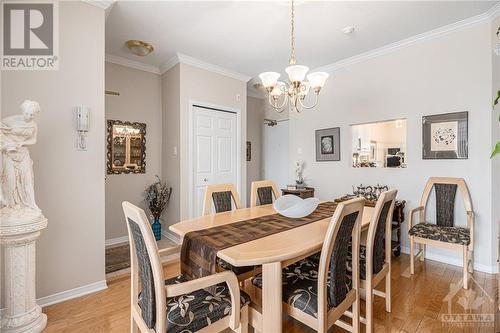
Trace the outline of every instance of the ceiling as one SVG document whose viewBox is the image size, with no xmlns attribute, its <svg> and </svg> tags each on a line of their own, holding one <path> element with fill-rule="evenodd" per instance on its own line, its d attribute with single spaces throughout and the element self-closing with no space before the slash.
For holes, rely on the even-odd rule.
<svg viewBox="0 0 500 333">
<path fill-rule="evenodd" d="M 116 1 L 106 21 L 106 53 L 159 67 L 179 53 L 252 77 L 263 71 L 279 71 L 286 67 L 290 54 L 290 3 L 275 1 L 245 2 L 232 1 L 220 2 L 197 1 L 193 2 L 135 1 Z M 313 68 L 321 67 L 418 34 L 484 13 L 499 2 L 493 1 L 364 1 L 324 2 L 303 0 L 296 5 L 296 28 L 297 62 Z M 131 54 L 124 46 L 124 42 L 130 39 L 140 39 L 154 44 L 155 51 L 147 57 L 139 57 Z M 342 28 L 349 25 L 356 28 L 351 35 L 342 34 Z"/>
</svg>

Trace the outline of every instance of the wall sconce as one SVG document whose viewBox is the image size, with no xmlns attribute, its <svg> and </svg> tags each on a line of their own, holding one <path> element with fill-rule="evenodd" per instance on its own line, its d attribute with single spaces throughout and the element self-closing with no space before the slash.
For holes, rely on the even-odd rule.
<svg viewBox="0 0 500 333">
<path fill-rule="evenodd" d="M 90 124 L 90 113 L 89 108 L 83 106 L 79 106 L 75 108 L 76 112 L 76 130 L 78 135 L 77 140 L 77 149 L 81 151 L 87 151 L 87 141 L 86 134 L 89 130 Z"/>
</svg>

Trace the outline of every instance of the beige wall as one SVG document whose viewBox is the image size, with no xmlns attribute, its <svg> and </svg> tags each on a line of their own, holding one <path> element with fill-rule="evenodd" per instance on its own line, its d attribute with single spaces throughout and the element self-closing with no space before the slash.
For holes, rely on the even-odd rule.
<svg viewBox="0 0 500 333">
<path fill-rule="evenodd" d="M 263 135 L 264 103 L 266 100 L 247 96 L 247 141 L 251 141 L 251 162 L 246 162 L 247 166 L 247 205 L 249 205 L 250 198 L 251 184 L 254 181 L 262 180 L 262 147 Z"/>
<path fill-rule="evenodd" d="M 180 161 L 179 157 L 180 137 L 180 64 L 178 64 L 162 75 L 162 137 L 163 141 L 162 148 L 162 173 L 163 177 L 172 187 L 172 193 L 169 205 L 162 218 L 163 222 L 162 225 L 165 232 L 166 226 L 180 221 Z"/>
<path fill-rule="evenodd" d="M 37 297 L 42 297 L 104 280 L 104 249 L 105 191 L 104 187 L 105 165 L 104 135 L 105 131 L 104 90 L 104 10 L 79 2 L 61 2 L 59 6 L 59 33 L 60 65 L 58 71 L 7 71 L 2 73 L 1 99 L 2 117 L 17 114 L 22 101 L 26 99 L 37 100 L 43 110 L 36 118 L 39 130 L 37 144 L 30 150 L 34 163 L 36 201 L 48 219 L 48 228 L 43 231 L 37 245 Z M 88 151 L 77 151 L 76 146 L 75 116 L 73 108 L 79 105 L 89 106 L 91 112 L 91 126 L 88 135 Z"/>
<path fill-rule="evenodd" d="M 498 246 L 493 246 L 494 258 L 498 258 L 499 253 L 495 252 L 499 246 L 497 245 L 499 241 L 498 237 L 499 233 L 500 215 L 500 188 L 500 155 L 497 155 L 492 161 L 491 173 L 492 177 L 492 223 L 493 228 L 491 233 L 492 243 Z M 500 88 L 500 55 L 496 55 L 492 53 L 492 99 L 495 99 Z M 500 104 L 498 104 L 491 114 L 492 149 L 499 140 L 500 142 Z M 500 36 L 496 37 L 497 30 L 500 26 L 500 17 L 498 17 L 491 23 L 491 47 L 494 48 L 498 42 L 500 44 Z"/>
<path fill-rule="evenodd" d="M 223 108 L 225 107 L 239 110 L 241 114 L 241 168 L 241 190 L 242 202 L 246 202 L 246 157 L 244 153 L 246 144 L 246 121 L 247 117 L 246 112 L 246 82 L 241 81 L 199 68 L 184 64 L 180 64 L 180 143 L 179 147 L 180 167 L 180 218 L 185 220 L 189 215 L 189 186 L 188 182 L 189 170 L 189 158 L 188 154 L 189 132 L 189 115 L 191 102 L 196 102 L 202 105 L 205 103 Z M 170 224 L 176 221 L 169 221 Z"/>
<path fill-rule="evenodd" d="M 106 240 L 118 238 L 127 236 L 127 230 L 123 215 L 121 203 L 126 200 L 141 207 L 148 213 L 147 205 L 144 200 L 144 189 L 155 180 L 155 175 L 161 176 L 162 117 L 161 98 L 161 79 L 160 75 L 134 69 L 106 62 L 105 69 L 105 81 L 106 89 L 119 92 L 121 96 L 105 95 L 105 111 L 106 119 L 146 123 L 146 174 L 118 174 L 106 175 Z"/>
<path fill-rule="evenodd" d="M 499 197 L 492 197 L 492 164 L 489 158 L 492 133 L 491 125 L 492 57 L 490 24 L 481 24 L 430 40 L 417 43 L 390 53 L 339 69 L 332 73 L 321 94 L 318 107 L 300 114 L 292 113 L 290 123 L 290 160 L 306 160 L 305 178 L 317 189 L 317 196 L 322 199 L 329 199 L 352 191 L 351 185 L 380 183 L 398 187 L 398 197 L 407 200 L 407 208 L 413 208 L 418 204 L 426 179 L 431 176 L 464 177 L 470 190 L 476 215 L 476 231 L 475 260 L 476 268 L 488 271 L 496 268 L 496 240 L 492 239 L 493 223 L 498 223 L 498 216 L 492 217 L 492 205 L 498 206 Z M 350 167 L 350 124 L 399 118 L 407 118 L 407 135 L 408 169 L 358 169 Z M 458 111 L 469 111 L 469 158 L 465 160 L 423 160 L 421 156 L 422 135 L 421 126 L 422 116 Z M 341 162 L 316 162 L 315 155 L 314 131 L 319 128 L 341 126 Z M 428 251 L 430 257 L 451 263 L 461 263 L 461 253 L 439 251 L 430 247 Z M 408 251 L 407 226 L 405 222 L 402 229 L 403 245 Z M 459 225 L 465 225 L 465 215 L 457 216 Z M 297 153 L 302 148 L 302 154 Z"/>
</svg>

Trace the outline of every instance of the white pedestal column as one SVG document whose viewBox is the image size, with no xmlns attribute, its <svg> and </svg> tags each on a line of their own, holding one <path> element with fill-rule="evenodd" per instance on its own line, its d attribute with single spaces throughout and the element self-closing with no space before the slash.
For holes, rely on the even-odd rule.
<svg viewBox="0 0 500 333">
<path fill-rule="evenodd" d="M 31 333 L 37 333 L 43 331 L 47 323 L 47 316 L 41 312 L 41 308 L 36 302 L 35 268 L 36 260 L 36 241 L 40 234 L 40 230 L 44 229 L 47 225 L 47 219 L 41 215 L 37 220 L 19 221 L 14 225 L 0 225 L 0 243 L 3 248 L 3 260 L 5 272 L 4 286 L 5 296 L 5 308 L 2 314 L 0 331 L 4 333 L 16 333 L 20 332 Z"/>
</svg>

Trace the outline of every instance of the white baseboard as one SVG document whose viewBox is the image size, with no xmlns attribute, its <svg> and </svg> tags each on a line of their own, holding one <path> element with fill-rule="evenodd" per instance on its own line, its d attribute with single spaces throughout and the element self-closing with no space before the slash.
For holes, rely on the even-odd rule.
<svg viewBox="0 0 500 333">
<path fill-rule="evenodd" d="M 105 240 L 105 245 L 106 247 L 120 244 L 124 243 L 128 243 L 128 240 L 129 242 L 128 236 L 122 236 L 124 237 L 119 237 Z"/>
<path fill-rule="evenodd" d="M 432 260 L 460 267 L 463 267 L 463 262 L 461 258 L 459 259 L 448 256 L 437 254 L 427 251 L 426 250 L 425 257 L 427 259 Z M 498 266 L 494 265 L 495 266 L 490 266 L 474 262 L 474 270 L 486 273 L 493 274 L 498 274 Z M 401 252 L 406 254 L 410 254 L 410 248 L 401 246 Z"/>
<path fill-rule="evenodd" d="M 180 239 L 177 235 L 173 233 L 168 230 L 162 230 L 162 236 L 163 236 L 168 239 L 172 241 L 176 244 L 180 244 Z"/>
<path fill-rule="evenodd" d="M 79 297 L 107 289 L 106 280 L 102 280 L 91 284 L 75 288 L 37 299 L 37 303 L 42 307 L 44 307 Z"/>
</svg>

